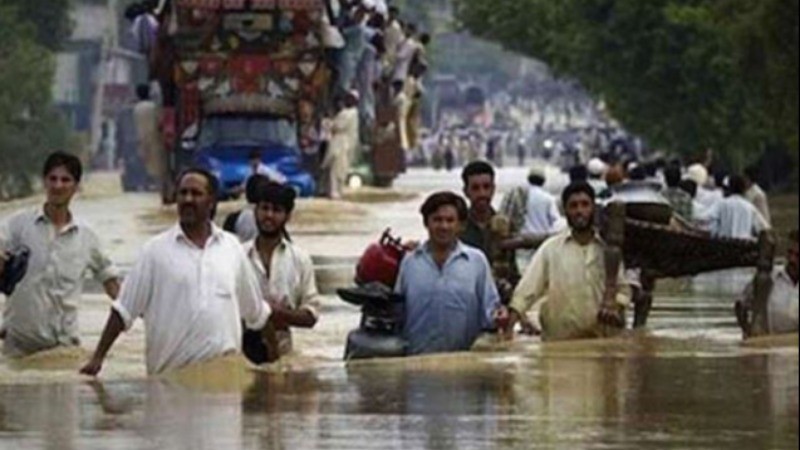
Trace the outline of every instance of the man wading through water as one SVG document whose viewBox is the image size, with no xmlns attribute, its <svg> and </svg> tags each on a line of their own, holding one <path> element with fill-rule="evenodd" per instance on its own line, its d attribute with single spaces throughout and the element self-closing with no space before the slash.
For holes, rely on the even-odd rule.
<svg viewBox="0 0 800 450">
<path fill-rule="evenodd" d="M 576 182 L 567 187 L 562 197 L 570 229 L 551 238 L 538 250 L 513 296 L 509 322 L 505 328 L 506 334 L 511 334 L 515 326 L 536 303 L 542 307 L 540 317 L 544 340 L 562 340 L 607 337 L 625 328 L 625 309 L 630 301 L 630 290 L 625 282 L 622 269 L 617 278 L 618 291 L 613 304 L 604 304 L 603 300 L 606 288 L 606 273 L 604 254 L 605 244 L 598 235 L 594 225 L 595 205 L 595 192 L 587 182 Z"/>
<path fill-rule="evenodd" d="M 246 356 L 256 364 L 271 362 L 291 352 L 293 348 L 291 328 L 313 328 L 318 320 L 319 296 L 311 256 L 291 241 L 286 228 L 295 206 L 295 191 L 290 187 L 274 183 L 258 185 L 254 193 L 256 222 L 259 230 L 259 237 L 245 245 L 248 258 L 257 275 L 262 290 L 273 311 L 269 327 L 276 334 L 262 340 L 262 333 L 254 331 L 245 331 L 243 349 Z"/>
<path fill-rule="evenodd" d="M 252 330 L 263 329 L 270 315 L 270 307 L 264 300 L 257 278 L 238 239 L 218 228 L 212 221 L 215 214 L 218 191 L 217 179 L 211 174 L 201 169 L 190 169 L 178 178 L 177 202 L 180 221 L 176 226 L 147 242 L 139 260 L 124 282 L 119 300 L 115 303 L 94 355 L 82 370 L 83 374 L 95 376 L 100 372 L 107 354 L 121 333 L 131 328 L 135 319 L 142 317 L 145 323 L 147 369 L 149 374 L 156 374 L 237 352 L 240 348 L 242 332 L 241 319 Z"/>
<path fill-rule="evenodd" d="M 26 274 L 6 303 L 3 315 L 3 328 L 0 332 L 0 338 L 5 339 L 3 351 L 6 356 L 21 357 L 54 348 L 79 346 L 78 306 L 82 296 L 85 274 L 90 273 L 101 283 L 110 299 L 117 299 L 120 284 L 117 271 L 92 227 L 72 213 L 71 203 L 79 188 L 83 172 L 80 160 L 75 156 L 61 152 L 50 154 L 44 165 L 43 180 L 47 198 L 44 205 L 16 214 L 0 228 L 0 279 L 3 275 L 7 252 L 25 248 L 30 249 L 30 258 Z"/>
</svg>

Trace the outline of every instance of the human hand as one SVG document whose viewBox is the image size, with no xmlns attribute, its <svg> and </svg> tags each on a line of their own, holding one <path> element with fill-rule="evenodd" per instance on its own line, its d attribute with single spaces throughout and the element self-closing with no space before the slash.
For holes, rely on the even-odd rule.
<svg viewBox="0 0 800 450">
<path fill-rule="evenodd" d="M 527 319 L 523 319 L 520 323 L 521 329 L 520 334 L 528 336 L 538 336 L 542 335 L 542 330 L 537 327 L 533 322 Z"/>
<path fill-rule="evenodd" d="M 601 324 L 621 328 L 625 328 L 625 323 L 624 308 L 621 306 L 613 304 L 603 304 L 598 313 L 598 322 Z"/>
<path fill-rule="evenodd" d="M 406 241 L 406 242 L 402 244 L 402 248 L 407 252 L 413 252 L 417 250 L 420 246 L 421 245 L 420 241 Z"/>
<path fill-rule="evenodd" d="M 95 357 L 94 357 L 85 365 L 80 370 L 79 374 L 95 377 L 101 372 L 103 364 L 103 360 Z"/>
</svg>

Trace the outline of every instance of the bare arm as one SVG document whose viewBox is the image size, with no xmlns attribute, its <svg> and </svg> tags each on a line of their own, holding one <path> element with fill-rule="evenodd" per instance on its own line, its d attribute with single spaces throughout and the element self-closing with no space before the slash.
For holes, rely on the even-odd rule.
<svg viewBox="0 0 800 450">
<path fill-rule="evenodd" d="M 104 330 L 100 341 L 91 360 L 80 370 L 81 374 L 92 376 L 97 376 L 102 369 L 103 363 L 107 354 L 119 336 L 125 328 L 124 320 L 116 310 L 112 310 Z"/>
<path fill-rule="evenodd" d="M 308 309 L 302 309 L 295 311 L 273 305 L 273 310 L 272 319 L 275 325 L 280 329 L 291 327 L 304 328 L 313 328 L 317 323 L 317 317 Z"/>
</svg>

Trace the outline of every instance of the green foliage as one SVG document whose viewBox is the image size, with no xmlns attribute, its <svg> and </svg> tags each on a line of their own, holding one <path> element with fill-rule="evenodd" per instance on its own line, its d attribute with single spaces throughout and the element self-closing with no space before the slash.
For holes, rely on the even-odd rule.
<svg viewBox="0 0 800 450">
<path fill-rule="evenodd" d="M 12 8 L 2 5 L 0 11 L 0 199 L 29 194 L 44 157 L 54 148 L 61 148 L 67 140 L 67 132 L 58 112 L 52 107 L 51 88 L 54 67 L 52 52 L 35 41 L 35 28 L 20 20 Z"/>
<path fill-rule="evenodd" d="M 560 73 L 577 78 L 594 94 L 606 100 L 613 114 L 631 130 L 642 135 L 657 147 L 690 155 L 712 146 L 738 168 L 755 159 L 764 145 L 776 145 L 790 149 L 797 158 L 798 58 L 798 0 L 457 0 L 457 14 L 463 25 L 476 35 L 495 41 L 514 51 L 541 59 Z"/>
<path fill-rule="evenodd" d="M 40 44 L 51 50 L 58 50 L 69 37 L 72 29 L 72 23 L 69 16 L 71 5 L 71 0 L 2 0 L 3 4 L 17 9 L 19 19 L 34 26 L 35 39 Z"/>
</svg>

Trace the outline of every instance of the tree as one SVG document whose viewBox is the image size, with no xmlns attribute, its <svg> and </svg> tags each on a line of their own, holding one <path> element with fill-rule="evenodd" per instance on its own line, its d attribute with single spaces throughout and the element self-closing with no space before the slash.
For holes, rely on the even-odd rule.
<svg viewBox="0 0 800 450">
<path fill-rule="evenodd" d="M 629 128 L 660 148 L 690 155 L 712 146 L 738 169 L 755 158 L 767 143 L 777 144 L 797 154 L 797 122 L 798 0 L 559 0 L 457 0 L 457 15 L 464 26 L 477 35 L 500 43 L 512 50 L 541 59 L 560 73 L 576 78 L 595 95 L 606 100 L 613 114 Z"/>
<path fill-rule="evenodd" d="M 62 148 L 67 140 L 67 131 L 59 114 L 52 105 L 51 87 L 54 70 L 53 53 L 35 41 L 35 28 L 19 19 L 14 9 L 2 4 L 0 8 L 0 92 L 0 177 L 0 199 L 30 194 L 33 187 L 33 178 L 37 175 L 45 155 L 55 148 Z"/>
<path fill-rule="evenodd" d="M 59 50 L 63 44 L 71 36 L 72 24 L 69 14 L 71 6 L 71 0 L 2 0 L 5 5 L 17 10 L 19 20 L 31 24 L 34 28 L 34 37 L 38 43 L 51 50 Z"/>
</svg>

